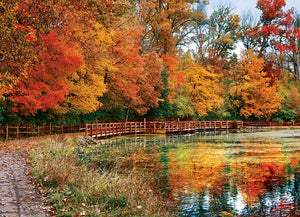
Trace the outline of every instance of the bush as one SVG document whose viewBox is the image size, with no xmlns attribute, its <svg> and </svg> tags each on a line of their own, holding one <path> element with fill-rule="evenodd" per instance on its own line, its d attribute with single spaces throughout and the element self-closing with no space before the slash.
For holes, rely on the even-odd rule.
<svg viewBox="0 0 300 217">
<path fill-rule="evenodd" d="M 297 114 L 294 110 L 287 108 L 282 108 L 278 110 L 277 113 L 273 114 L 271 118 L 271 120 L 276 122 L 291 121 L 295 121 L 296 116 Z"/>
</svg>

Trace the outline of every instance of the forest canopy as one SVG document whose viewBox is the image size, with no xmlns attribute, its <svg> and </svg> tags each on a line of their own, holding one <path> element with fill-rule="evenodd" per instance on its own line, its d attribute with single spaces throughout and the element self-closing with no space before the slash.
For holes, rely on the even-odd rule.
<svg viewBox="0 0 300 217">
<path fill-rule="evenodd" d="M 300 119 L 300 16 L 293 8 L 287 9 L 285 0 L 258 0 L 256 7 L 261 12 L 258 20 L 254 22 L 250 14 L 246 17 L 241 17 L 228 7 L 221 6 L 208 15 L 205 10 L 210 1 L 202 0 L 124 0 L 60 0 L 56 1 L 36 0 L 12 0 L 0 1 L 0 124 L 22 123 L 39 124 L 44 123 L 75 124 L 96 121 L 113 121 L 136 120 L 144 118 L 155 120 L 183 119 L 296 121 Z M 242 44 L 244 49 L 239 56 L 235 51 L 238 44 Z"/>
</svg>

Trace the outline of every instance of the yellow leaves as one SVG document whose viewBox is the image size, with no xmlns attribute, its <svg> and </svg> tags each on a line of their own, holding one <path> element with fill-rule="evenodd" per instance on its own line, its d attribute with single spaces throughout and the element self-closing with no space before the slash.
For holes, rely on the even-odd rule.
<svg viewBox="0 0 300 217">
<path fill-rule="evenodd" d="M 3 72 L 3 73 L 0 74 L 0 96 L 1 96 L 6 93 L 10 92 L 10 91 L 13 87 L 13 85 L 18 79 L 12 75 L 8 73 Z"/>
<path fill-rule="evenodd" d="M 102 105 L 99 101 L 98 98 L 102 96 L 107 91 L 106 86 L 104 83 L 104 76 L 95 73 L 91 73 L 90 70 L 87 74 L 78 72 L 73 73 L 72 77 L 73 79 L 67 82 L 69 89 L 69 94 L 66 98 L 63 104 L 56 109 L 56 113 L 64 113 L 72 111 L 79 110 L 83 113 L 87 113 L 92 112 L 98 109 Z"/>
<path fill-rule="evenodd" d="M 216 39 L 214 39 L 213 38 L 212 43 L 220 44 L 224 44 L 222 43 L 232 45 L 234 42 L 233 36 L 228 34 L 225 34 Z"/>
<path fill-rule="evenodd" d="M 111 35 L 108 31 L 107 33 L 107 29 L 103 27 L 103 25 L 99 23 L 94 21 L 90 21 L 87 25 L 83 25 L 80 27 L 81 31 L 77 34 L 77 37 L 81 39 L 80 41 L 90 45 L 94 45 L 94 48 L 99 47 L 99 46 L 102 47 L 113 44 L 112 37 L 111 39 Z"/>
<path fill-rule="evenodd" d="M 264 61 L 262 58 L 258 58 L 252 50 L 249 50 L 244 53 L 244 56 L 240 63 L 235 70 L 238 74 L 236 79 L 229 88 L 229 93 L 232 99 L 234 106 L 240 110 L 240 114 L 247 118 L 253 116 L 260 118 L 264 117 L 269 118 L 280 106 L 281 98 L 278 94 L 277 89 L 277 84 L 270 85 L 270 78 L 266 77 L 266 72 L 263 71 L 264 65 Z"/>
<path fill-rule="evenodd" d="M 185 71 L 185 77 L 187 81 L 186 86 L 186 92 L 187 96 L 191 101 L 196 111 L 199 116 L 205 116 L 211 111 L 216 108 L 220 108 L 224 101 L 222 95 L 220 86 L 217 75 L 200 65 L 194 63 L 189 66 Z"/>
<path fill-rule="evenodd" d="M 228 20 L 231 22 L 232 26 L 232 30 L 236 30 L 239 26 L 240 19 L 239 15 L 235 15 L 237 14 L 233 15 L 231 13 L 228 17 Z"/>
<path fill-rule="evenodd" d="M 73 25 L 76 30 L 72 36 L 77 42 L 80 51 L 85 57 L 85 65 L 79 70 L 70 75 L 67 82 L 69 89 L 69 94 L 66 98 L 63 104 L 60 105 L 56 110 L 57 113 L 64 113 L 71 111 L 79 110 L 83 113 L 88 113 L 99 109 L 102 104 L 99 100 L 107 90 L 104 80 L 105 77 L 108 72 L 116 71 L 113 62 L 114 60 L 111 58 L 109 49 L 114 43 L 112 38 L 113 34 L 113 31 L 109 32 L 102 24 L 94 20 L 88 20 L 88 23 L 77 23 Z"/>
</svg>

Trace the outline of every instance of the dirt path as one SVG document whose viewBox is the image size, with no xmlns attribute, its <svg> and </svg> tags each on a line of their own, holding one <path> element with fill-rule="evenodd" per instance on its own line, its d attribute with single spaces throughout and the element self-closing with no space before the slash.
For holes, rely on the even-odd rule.
<svg viewBox="0 0 300 217">
<path fill-rule="evenodd" d="M 22 150 L 14 150 L 0 149 L 0 217 L 31 217 L 50 216 L 47 211 L 51 210 L 46 206 L 44 202 L 45 198 L 40 195 L 30 180 L 29 175 L 29 167 L 26 163 L 26 158 Z"/>
</svg>

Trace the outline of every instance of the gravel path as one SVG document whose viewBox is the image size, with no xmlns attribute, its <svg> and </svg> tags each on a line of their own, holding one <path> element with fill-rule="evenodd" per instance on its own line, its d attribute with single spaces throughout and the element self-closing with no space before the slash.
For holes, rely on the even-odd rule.
<svg viewBox="0 0 300 217">
<path fill-rule="evenodd" d="M 0 149 L 0 217 L 43 217 L 50 216 L 47 211 L 51 209 L 44 204 L 45 198 L 39 194 L 37 190 L 34 186 L 30 180 L 29 175 L 29 167 L 26 163 L 26 159 L 24 154 L 19 150 L 10 150 Z"/>
</svg>

